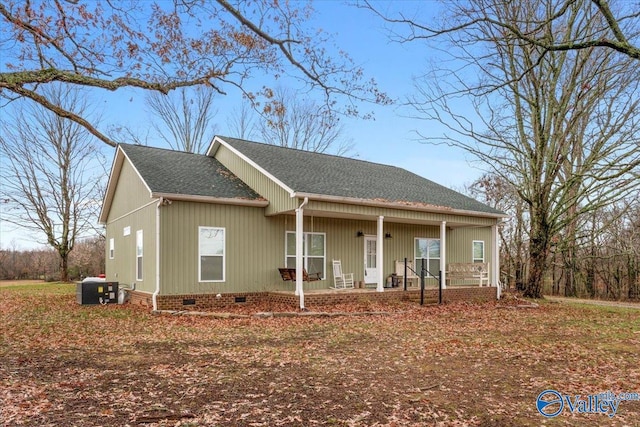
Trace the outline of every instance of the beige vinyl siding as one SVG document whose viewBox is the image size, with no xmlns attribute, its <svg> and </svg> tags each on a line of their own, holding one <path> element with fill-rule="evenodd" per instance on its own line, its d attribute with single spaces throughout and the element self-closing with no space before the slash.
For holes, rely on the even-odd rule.
<svg viewBox="0 0 640 427">
<path fill-rule="evenodd" d="M 174 201 L 171 205 L 160 207 L 161 229 L 161 295 L 242 292 L 257 292 L 271 290 L 275 286 L 286 288 L 280 279 L 277 268 L 283 265 L 284 251 L 284 219 L 280 217 L 265 217 L 263 208 L 254 207 Z M 198 275 L 199 256 L 198 251 L 198 227 L 220 227 L 225 229 L 225 282 L 200 282 Z"/>
<path fill-rule="evenodd" d="M 114 239 L 114 257 L 110 259 L 107 245 L 106 264 L 106 274 L 108 280 L 130 285 L 136 282 L 136 290 L 151 293 L 155 290 L 155 213 L 156 201 L 150 198 L 150 193 L 129 161 L 125 159 L 119 177 L 106 223 L 106 240 Z M 136 236 L 137 230 L 143 230 L 143 281 L 136 281 Z M 128 228 L 129 234 L 125 236 L 123 231 Z"/>
<path fill-rule="evenodd" d="M 165 295 L 226 293 L 235 292 L 258 292 L 272 290 L 294 290 L 294 283 L 282 281 L 276 269 L 286 265 L 285 245 L 286 231 L 295 231 L 295 215 L 265 216 L 263 208 L 175 201 L 171 205 L 160 207 L 161 229 L 161 294 Z M 326 280 L 305 283 L 305 289 L 326 289 L 333 285 L 331 265 L 332 259 L 341 259 L 344 272 L 354 273 L 355 280 L 364 280 L 364 238 L 356 236 L 358 231 L 375 237 L 377 231 L 377 221 L 329 218 L 306 215 L 304 219 L 304 232 L 325 233 Z M 383 275 L 385 279 L 394 271 L 394 261 L 406 257 L 411 261 L 414 257 L 415 237 L 440 239 L 440 225 L 424 225 L 384 222 L 384 232 L 392 235 L 391 239 L 383 238 L 384 252 Z M 225 228 L 225 282 L 199 282 L 198 271 L 198 230 L 201 226 Z M 485 260 L 489 262 L 491 227 L 475 228 L 448 228 L 447 235 L 447 261 L 471 262 L 472 240 L 485 240 Z M 145 257 L 149 252 L 145 242 Z"/>
<path fill-rule="evenodd" d="M 473 262 L 472 245 L 473 240 L 484 241 L 484 262 L 492 262 L 491 256 L 492 252 L 491 227 L 483 227 L 481 228 L 471 227 L 469 228 L 456 228 L 447 232 L 447 262 L 462 262 L 469 263 Z"/>
<path fill-rule="evenodd" d="M 107 241 L 112 238 L 114 239 L 114 259 L 106 258 L 106 272 L 108 280 L 129 285 L 136 282 L 136 290 L 151 293 L 155 290 L 155 238 L 155 221 L 156 205 L 155 201 L 146 206 L 135 210 L 129 214 L 107 223 L 106 230 Z M 138 230 L 143 230 L 143 260 L 142 281 L 136 281 L 136 234 Z M 125 236 L 123 232 L 127 227 L 130 233 Z"/>
<path fill-rule="evenodd" d="M 151 199 L 150 192 L 128 160 L 124 160 L 118 181 L 115 190 L 114 195 L 107 219 L 107 223 L 132 212 L 136 209 L 148 203 Z"/>
<path fill-rule="evenodd" d="M 259 194 L 269 200 L 269 205 L 266 209 L 266 214 L 271 215 L 292 210 L 297 208 L 296 200 L 291 198 L 289 193 L 251 165 L 228 149 L 228 148 L 221 144 L 214 157 L 218 160 L 234 174 Z"/>
<path fill-rule="evenodd" d="M 331 268 L 331 260 L 340 259 L 345 273 L 354 273 L 354 280 L 364 281 L 364 237 L 358 237 L 356 232 L 361 231 L 366 235 L 376 236 L 377 230 L 377 221 L 326 218 L 320 217 L 305 217 L 304 231 L 326 233 L 326 262 L 327 280 L 305 284 L 305 289 L 318 289 L 327 288 L 333 285 L 333 280 Z M 394 260 L 403 260 L 406 256 L 409 260 L 413 259 L 413 253 L 414 237 L 439 237 L 439 226 L 390 223 L 384 223 L 384 232 L 392 235 L 391 239 L 383 238 L 384 255 L 383 264 L 383 274 L 385 278 L 394 272 Z M 286 230 L 295 231 L 295 217 L 289 217 L 286 222 Z M 282 255 L 284 263 L 284 251 Z"/>
</svg>

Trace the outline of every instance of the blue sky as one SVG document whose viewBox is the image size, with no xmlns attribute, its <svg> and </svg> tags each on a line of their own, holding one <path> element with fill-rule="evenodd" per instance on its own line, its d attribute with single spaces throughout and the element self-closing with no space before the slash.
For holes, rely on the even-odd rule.
<svg viewBox="0 0 640 427">
<path fill-rule="evenodd" d="M 412 77 L 423 73 L 430 61 L 438 59 L 438 52 L 417 43 L 400 44 L 389 41 L 383 22 L 370 11 L 360 9 L 338 0 L 322 0 L 314 2 L 314 7 L 318 13 L 315 25 L 333 35 L 336 45 L 347 52 L 364 70 L 367 77 L 373 77 L 383 91 L 400 102 L 390 106 L 361 105 L 361 111 L 374 111 L 374 120 L 344 118 L 346 138 L 355 143 L 355 153 L 359 159 L 399 166 L 444 185 L 459 190 L 482 174 L 466 160 L 464 153 L 452 147 L 428 145 L 417 141 L 416 129 L 426 136 L 444 132 L 439 125 L 409 117 L 415 111 L 400 104 L 414 91 Z M 145 111 L 144 92 L 123 92 L 105 96 L 105 120 L 134 127 L 145 121 L 138 116 Z M 438 3 L 434 1 L 379 1 L 374 3 L 382 10 L 397 8 L 429 18 L 435 15 Z M 233 136 L 226 126 L 226 114 L 241 105 L 240 93 L 230 88 L 227 96 L 217 98 L 217 134 Z M 262 82 L 255 80 L 249 83 L 261 88 Z M 288 88 L 287 81 L 283 78 L 279 83 Z"/>
<path fill-rule="evenodd" d="M 356 8 L 338 0 L 315 1 L 314 7 L 318 13 L 315 24 L 334 36 L 335 44 L 348 53 L 364 70 L 367 77 L 373 77 L 383 91 L 400 103 L 388 106 L 362 105 L 361 110 L 372 110 L 375 114 L 373 121 L 351 118 L 344 119 L 345 137 L 353 141 L 355 154 L 362 160 L 395 165 L 459 191 L 480 176 L 482 172 L 474 167 L 464 153 L 451 147 L 429 145 L 418 142 L 415 131 L 432 136 L 443 131 L 439 125 L 408 117 L 413 113 L 411 109 L 400 105 L 413 90 L 413 76 L 422 74 L 430 61 L 437 60 L 438 52 L 418 43 L 400 44 L 389 41 L 383 22 L 368 11 Z M 113 93 L 100 92 L 95 94 L 96 101 L 103 112 L 101 120 L 102 128 L 108 125 L 126 125 L 144 132 L 144 124 L 148 122 L 145 111 L 144 91 L 120 90 Z M 229 91 L 228 96 L 217 98 L 217 130 L 219 134 L 233 136 L 226 127 L 226 114 L 241 105 L 240 94 Z M 13 240 L 19 249 L 28 249 L 42 245 L 37 240 L 18 231 L 11 231 L 7 224 L 0 224 L 0 248 L 10 248 Z M 399 8 L 428 17 L 435 16 L 438 3 L 430 1 L 375 2 L 384 11 L 388 8 Z M 113 155 L 112 149 L 105 147 L 107 158 L 111 159 Z M 281 84 L 287 87 L 287 82 L 283 80 Z M 256 86 L 260 86 L 261 82 L 255 81 Z"/>
</svg>

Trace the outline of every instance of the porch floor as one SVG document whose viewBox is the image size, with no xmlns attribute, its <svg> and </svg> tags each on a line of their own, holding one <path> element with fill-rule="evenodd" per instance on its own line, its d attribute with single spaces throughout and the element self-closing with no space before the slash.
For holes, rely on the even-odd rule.
<svg viewBox="0 0 640 427">
<path fill-rule="evenodd" d="M 421 291 L 419 287 L 408 287 L 406 292 L 402 286 L 394 288 L 384 288 L 384 292 L 378 292 L 375 288 L 333 289 L 326 289 L 304 290 L 304 298 L 305 306 L 309 306 L 346 303 L 352 303 L 358 301 L 387 302 L 394 301 L 420 301 Z M 447 302 L 464 300 L 469 301 L 484 301 L 495 300 L 497 295 L 497 287 L 483 287 L 467 285 L 454 287 L 450 286 L 442 290 L 443 301 Z M 268 292 L 268 299 L 274 302 L 290 304 L 295 306 L 299 304 L 299 297 L 294 290 Z M 424 303 L 437 303 L 439 299 L 439 289 L 435 286 L 426 286 L 424 293 Z"/>
<path fill-rule="evenodd" d="M 374 286 L 367 288 L 358 288 L 336 289 L 329 288 L 325 289 L 304 289 L 303 291 L 305 295 L 321 295 L 325 294 L 329 295 L 354 294 L 364 294 L 379 293 Z M 272 294 L 295 295 L 295 290 L 282 290 L 278 291 L 271 291 L 268 293 Z M 382 293 L 391 292 L 404 292 L 404 288 L 402 287 L 389 288 L 385 288 Z M 413 287 L 407 286 L 407 292 L 412 291 L 419 291 L 420 287 L 413 286 Z M 426 286 L 424 290 L 431 289 L 438 289 L 437 287 L 431 286 Z"/>
</svg>

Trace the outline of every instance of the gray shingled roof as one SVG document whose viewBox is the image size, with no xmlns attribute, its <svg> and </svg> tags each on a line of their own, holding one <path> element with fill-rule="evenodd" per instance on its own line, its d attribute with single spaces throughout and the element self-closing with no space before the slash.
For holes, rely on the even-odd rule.
<svg viewBox="0 0 640 427">
<path fill-rule="evenodd" d="M 260 166 L 295 192 L 389 202 L 429 205 L 499 215 L 504 213 L 441 185 L 398 167 L 331 155 L 316 153 L 226 137 L 218 137 Z"/>
<path fill-rule="evenodd" d="M 216 159 L 203 155 L 144 146 L 125 144 L 120 144 L 120 146 L 131 161 L 153 193 L 162 193 L 222 198 L 235 198 L 251 200 L 261 200 L 263 198 L 233 174 Z"/>
</svg>

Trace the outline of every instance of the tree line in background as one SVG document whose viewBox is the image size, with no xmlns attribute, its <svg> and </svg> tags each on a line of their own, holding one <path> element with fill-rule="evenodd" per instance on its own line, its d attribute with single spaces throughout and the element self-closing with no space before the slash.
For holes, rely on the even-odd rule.
<svg viewBox="0 0 640 427">
<path fill-rule="evenodd" d="M 640 300 L 640 194 L 614 204 L 601 207 L 575 223 L 566 223 L 565 227 L 551 237 L 551 249 L 544 261 L 546 272 L 543 284 L 543 294 L 607 299 Z M 516 189 L 503 179 L 495 175 L 487 174 L 469 188 L 470 193 L 508 214 L 510 218 L 499 228 L 501 277 L 502 283 L 511 289 L 522 290 L 526 288 L 530 258 L 529 216 L 524 202 L 515 196 Z"/>
<path fill-rule="evenodd" d="M 57 281 L 61 280 L 62 274 L 59 254 L 54 249 L 45 247 L 31 250 L 22 250 L 14 246 L 13 248 L 0 248 L 0 280 L 34 280 Z M 95 277 L 105 272 L 105 244 L 104 237 L 99 236 L 78 241 L 71 252 L 68 259 L 68 281 L 80 280 L 85 277 Z"/>
</svg>

